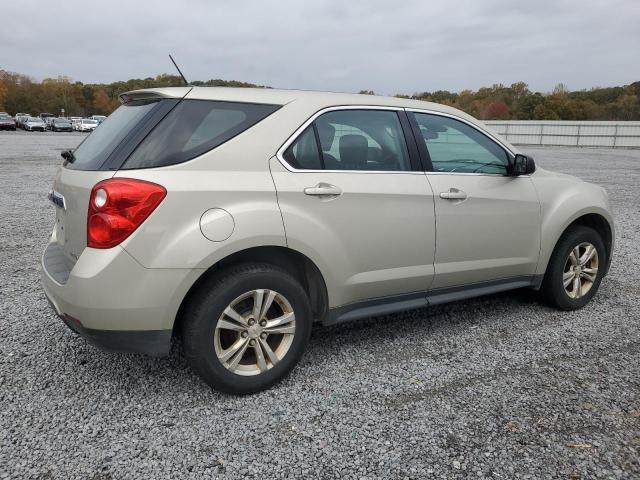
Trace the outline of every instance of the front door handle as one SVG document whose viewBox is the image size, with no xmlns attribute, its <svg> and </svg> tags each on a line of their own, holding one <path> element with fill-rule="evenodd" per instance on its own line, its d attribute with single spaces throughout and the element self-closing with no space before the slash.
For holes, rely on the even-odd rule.
<svg viewBox="0 0 640 480">
<path fill-rule="evenodd" d="M 342 190 L 339 187 L 322 182 L 313 187 L 308 187 L 304 189 L 304 194 L 312 196 L 327 197 L 334 197 L 338 196 L 342 194 Z"/>
<path fill-rule="evenodd" d="M 451 200 L 463 200 L 467 199 L 467 193 L 463 191 L 459 190 L 455 188 L 450 188 L 449 191 L 443 192 L 440 193 L 440 198 Z"/>
</svg>

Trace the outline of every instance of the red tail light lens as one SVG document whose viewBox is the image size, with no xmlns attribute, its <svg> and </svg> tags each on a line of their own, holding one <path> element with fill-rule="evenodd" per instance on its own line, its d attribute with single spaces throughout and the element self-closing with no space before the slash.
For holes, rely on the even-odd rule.
<svg viewBox="0 0 640 480">
<path fill-rule="evenodd" d="M 121 178 L 112 178 L 98 183 L 92 189 L 89 201 L 87 224 L 87 247 L 103 249 L 111 248 L 119 244 L 129 236 L 142 224 L 161 202 L 166 195 L 166 189 L 159 185 L 141 180 Z"/>
</svg>

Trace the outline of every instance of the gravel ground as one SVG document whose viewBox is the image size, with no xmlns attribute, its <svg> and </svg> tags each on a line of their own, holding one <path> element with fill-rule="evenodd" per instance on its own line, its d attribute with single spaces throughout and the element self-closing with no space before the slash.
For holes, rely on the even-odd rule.
<svg viewBox="0 0 640 480">
<path fill-rule="evenodd" d="M 0 133 L 0 276 L 0 478 L 83 478 L 87 479 L 252 477 L 263 478 L 339 477 L 352 478 L 640 478 L 640 256 L 637 249 L 640 242 L 640 151 L 537 148 L 526 148 L 542 166 L 573 174 L 607 187 L 617 216 L 617 246 L 612 269 L 592 303 L 580 312 L 559 312 L 541 305 L 530 291 L 519 291 L 316 330 L 304 360 L 289 378 L 270 391 L 240 399 L 212 392 L 188 369 L 178 345 L 165 359 L 105 353 L 95 349 L 69 331 L 49 308 L 39 286 L 39 258 L 52 226 L 53 212 L 45 198 L 62 150 L 77 145 L 79 134 Z"/>
</svg>

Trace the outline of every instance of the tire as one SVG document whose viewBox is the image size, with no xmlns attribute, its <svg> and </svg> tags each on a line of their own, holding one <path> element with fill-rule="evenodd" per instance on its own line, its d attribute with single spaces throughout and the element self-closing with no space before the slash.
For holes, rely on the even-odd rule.
<svg viewBox="0 0 640 480">
<path fill-rule="evenodd" d="M 558 242 L 549 261 L 541 289 L 543 299 L 551 306 L 563 310 L 575 310 L 584 307 L 593 297 L 597 291 L 604 275 L 607 262 L 607 253 L 601 236 L 592 228 L 580 225 L 572 227 L 564 233 Z M 586 267 L 579 267 L 585 269 L 585 273 L 574 272 L 574 276 L 571 280 L 564 275 L 571 276 L 572 264 L 570 256 L 575 247 L 580 247 L 580 258 L 586 258 L 586 244 L 592 245 L 597 253 Z M 597 271 L 586 292 L 583 284 L 588 284 L 587 279 L 580 276 L 593 271 L 594 259 L 597 263 Z M 576 284 L 576 276 L 579 276 L 580 287 Z M 571 281 L 565 289 L 564 281 Z M 571 292 L 566 290 L 571 288 Z"/>
<path fill-rule="evenodd" d="M 313 316 L 307 295 L 300 283 L 284 270 L 272 265 L 251 263 L 233 266 L 204 281 L 189 298 L 184 310 L 181 324 L 184 350 L 188 362 L 201 379 L 216 390 L 226 393 L 241 395 L 253 393 L 269 388 L 290 373 L 301 357 L 309 341 Z M 251 322 L 256 298 L 254 291 L 262 289 L 273 292 L 276 297 L 264 318 L 275 319 L 291 318 L 291 314 L 284 311 L 291 309 L 295 317 L 293 333 L 268 335 L 258 328 L 258 322 L 248 329 L 224 329 L 219 322 L 239 324 L 223 312 L 230 306 L 241 315 L 244 322 Z M 236 367 L 225 366 L 219 356 L 224 356 L 242 342 L 253 342 L 253 348 L 247 345 L 245 350 L 238 351 L 242 358 Z M 270 353 L 281 355 L 274 364 L 266 349 L 260 346 L 270 341 Z M 263 353 L 264 362 L 260 365 L 258 351 Z M 230 364 L 237 359 L 234 354 L 226 361 Z M 261 324 L 267 321 L 259 318 Z M 293 323 L 286 323 L 290 329 Z M 270 296 L 265 292 L 265 299 Z"/>
</svg>

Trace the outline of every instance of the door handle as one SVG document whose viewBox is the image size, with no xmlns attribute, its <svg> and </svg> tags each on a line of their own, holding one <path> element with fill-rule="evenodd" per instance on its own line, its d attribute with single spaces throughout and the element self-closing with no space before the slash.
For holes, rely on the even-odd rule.
<svg viewBox="0 0 640 480">
<path fill-rule="evenodd" d="M 304 188 L 304 194 L 311 196 L 328 197 L 334 197 L 338 196 L 342 194 L 342 190 L 338 187 L 333 185 L 321 182 L 316 185 L 317 186 Z"/>
<path fill-rule="evenodd" d="M 451 200 L 463 200 L 467 199 L 467 195 L 466 192 L 459 190 L 455 188 L 450 188 L 449 191 L 443 192 L 440 193 L 440 198 Z"/>
</svg>

